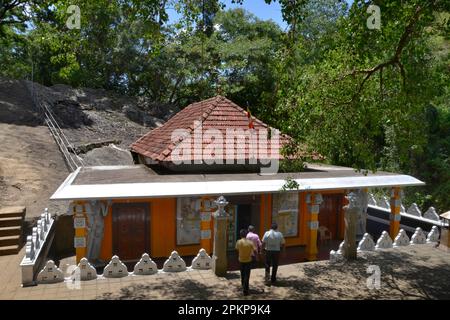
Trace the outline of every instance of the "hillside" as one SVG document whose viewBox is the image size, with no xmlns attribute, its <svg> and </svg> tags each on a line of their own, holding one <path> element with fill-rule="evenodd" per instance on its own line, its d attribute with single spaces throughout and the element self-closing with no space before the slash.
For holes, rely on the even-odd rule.
<svg viewBox="0 0 450 320">
<path fill-rule="evenodd" d="M 65 213 L 66 204 L 49 203 L 48 199 L 70 172 L 56 143 L 35 108 L 25 81 L 0 79 L 0 206 L 22 205 L 27 207 L 27 217 L 32 217 L 40 214 L 43 208 L 48 207 L 59 214 Z M 133 141 L 152 128 L 163 123 L 174 111 L 162 106 L 154 106 L 144 101 L 115 94 L 102 90 L 76 89 L 66 86 L 44 87 L 35 83 L 34 87 L 45 100 L 68 139 L 72 143 L 77 154 L 85 165 L 110 165 L 133 164 L 128 148 Z"/>
</svg>

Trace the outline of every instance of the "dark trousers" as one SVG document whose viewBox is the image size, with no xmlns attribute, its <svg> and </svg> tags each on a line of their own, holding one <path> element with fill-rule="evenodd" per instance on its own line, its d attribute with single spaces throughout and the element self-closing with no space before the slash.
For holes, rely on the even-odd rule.
<svg viewBox="0 0 450 320">
<path fill-rule="evenodd" d="M 270 277 L 271 281 L 274 282 L 276 281 L 276 277 L 278 266 L 279 260 L 279 256 L 280 252 L 278 251 L 266 251 L 265 268 L 265 276 L 267 281 L 268 281 Z M 270 267 L 272 267 L 272 271 L 271 278 L 270 275 Z"/>
<path fill-rule="evenodd" d="M 252 262 L 244 263 L 241 262 L 240 265 L 241 279 L 241 283 L 243 290 L 244 294 L 248 294 L 249 290 L 249 282 L 252 264 Z"/>
</svg>

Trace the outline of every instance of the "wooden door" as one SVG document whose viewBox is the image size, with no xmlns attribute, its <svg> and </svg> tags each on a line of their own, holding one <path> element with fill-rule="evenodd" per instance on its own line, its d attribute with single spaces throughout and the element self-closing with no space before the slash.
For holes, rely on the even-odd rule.
<svg viewBox="0 0 450 320">
<path fill-rule="evenodd" d="M 341 211 L 342 203 L 342 194 L 327 194 L 323 196 L 323 201 L 319 209 L 319 226 L 323 226 L 327 227 L 332 234 L 332 239 L 338 239 L 339 233 L 338 235 L 339 229 L 339 215 Z"/>
<path fill-rule="evenodd" d="M 149 251 L 150 243 L 150 209 L 148 203 L 122 203 L 113 205 L 113 254 L 118 255 L 121 260 L 124 261 L 138 260 L 143 254 Z"/>
</svg>

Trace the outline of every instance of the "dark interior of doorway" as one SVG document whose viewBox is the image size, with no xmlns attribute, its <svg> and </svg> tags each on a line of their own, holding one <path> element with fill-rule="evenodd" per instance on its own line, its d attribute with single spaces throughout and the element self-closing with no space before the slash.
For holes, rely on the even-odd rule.
<svg viewBox="0 0 450 320">
<path fill-rule="evenodd" d="M 251 204 L 241 204 L 237 205 L 237 211 L 236 232 L 236 239 L 240 239 L 240 234 L 239 234 L 241 229 L 247 229 L 250 224 L 252 224 L 251 218 L 252 216 L 252 208 Z"/>
</svg>

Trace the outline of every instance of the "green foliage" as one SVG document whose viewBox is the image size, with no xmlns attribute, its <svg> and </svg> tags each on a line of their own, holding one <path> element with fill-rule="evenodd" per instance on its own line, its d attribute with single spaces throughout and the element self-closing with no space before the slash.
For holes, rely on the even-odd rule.
<svg viewBox="0 0 450 320">
<path fill-rule="evenodd" d="M 380 1 L 354 0 L 350 6 L 344 1 L 322 0 L 279 0 L 283 17 L 288 24 L 288 30 L 283 31 L 272 21 L 261 21 L 243 9 L 227 10 L 220 0 L 160 0 L 140 1 L 106 0 L 90 1 L 86 0 L 28 1 L 1 1 L 0 12 L 0 76 L 15 78 L 31 78 L 45 85 L 61 83 L 77 86 L 110 89 L 125 94 L 146 96 L 150 101 L 184 107 L 189 103 L 220 94 L 225 95 L 244 107 L 249 107 L 253 115 L 290 135 L 297 146 L 286 148 L 287 155 L 304 155 L 319 152 L 330 163 L 362 169 L 395 171 L 413 175 L 427 182 L 426 188 L 415 188 L 407 194 L 407 199 L 444 210 L 450 208 L 450 172 L 449 39 L 450 29 L 449 18 L 450 2 L 442 0 Z M 368 4 L 379 5 L 381 13 L 381 30 L 372 30 L 366 26 Z M 68 5 L 79 5 L 81 12 L 81 30 L 71 30 L 66 27 Z M 306 159 L 301 156 L 296 160 L 281 163 L 281 171 L 302 170 Z M 179 12 L 181 18 L 172 24 L 168 23 L 168 9 Z M 269 4 L 276 0 L 264 0 Z"/>
<path fill-rule="evenodd" d="M 295 190 L 299 190 L 299 185 L 296 180 L 295 180 L 290 177 L 289 176 L 286 180 L 285 184 L 283 185 L 281 189 L 282 191 Z"/>
</svg>

